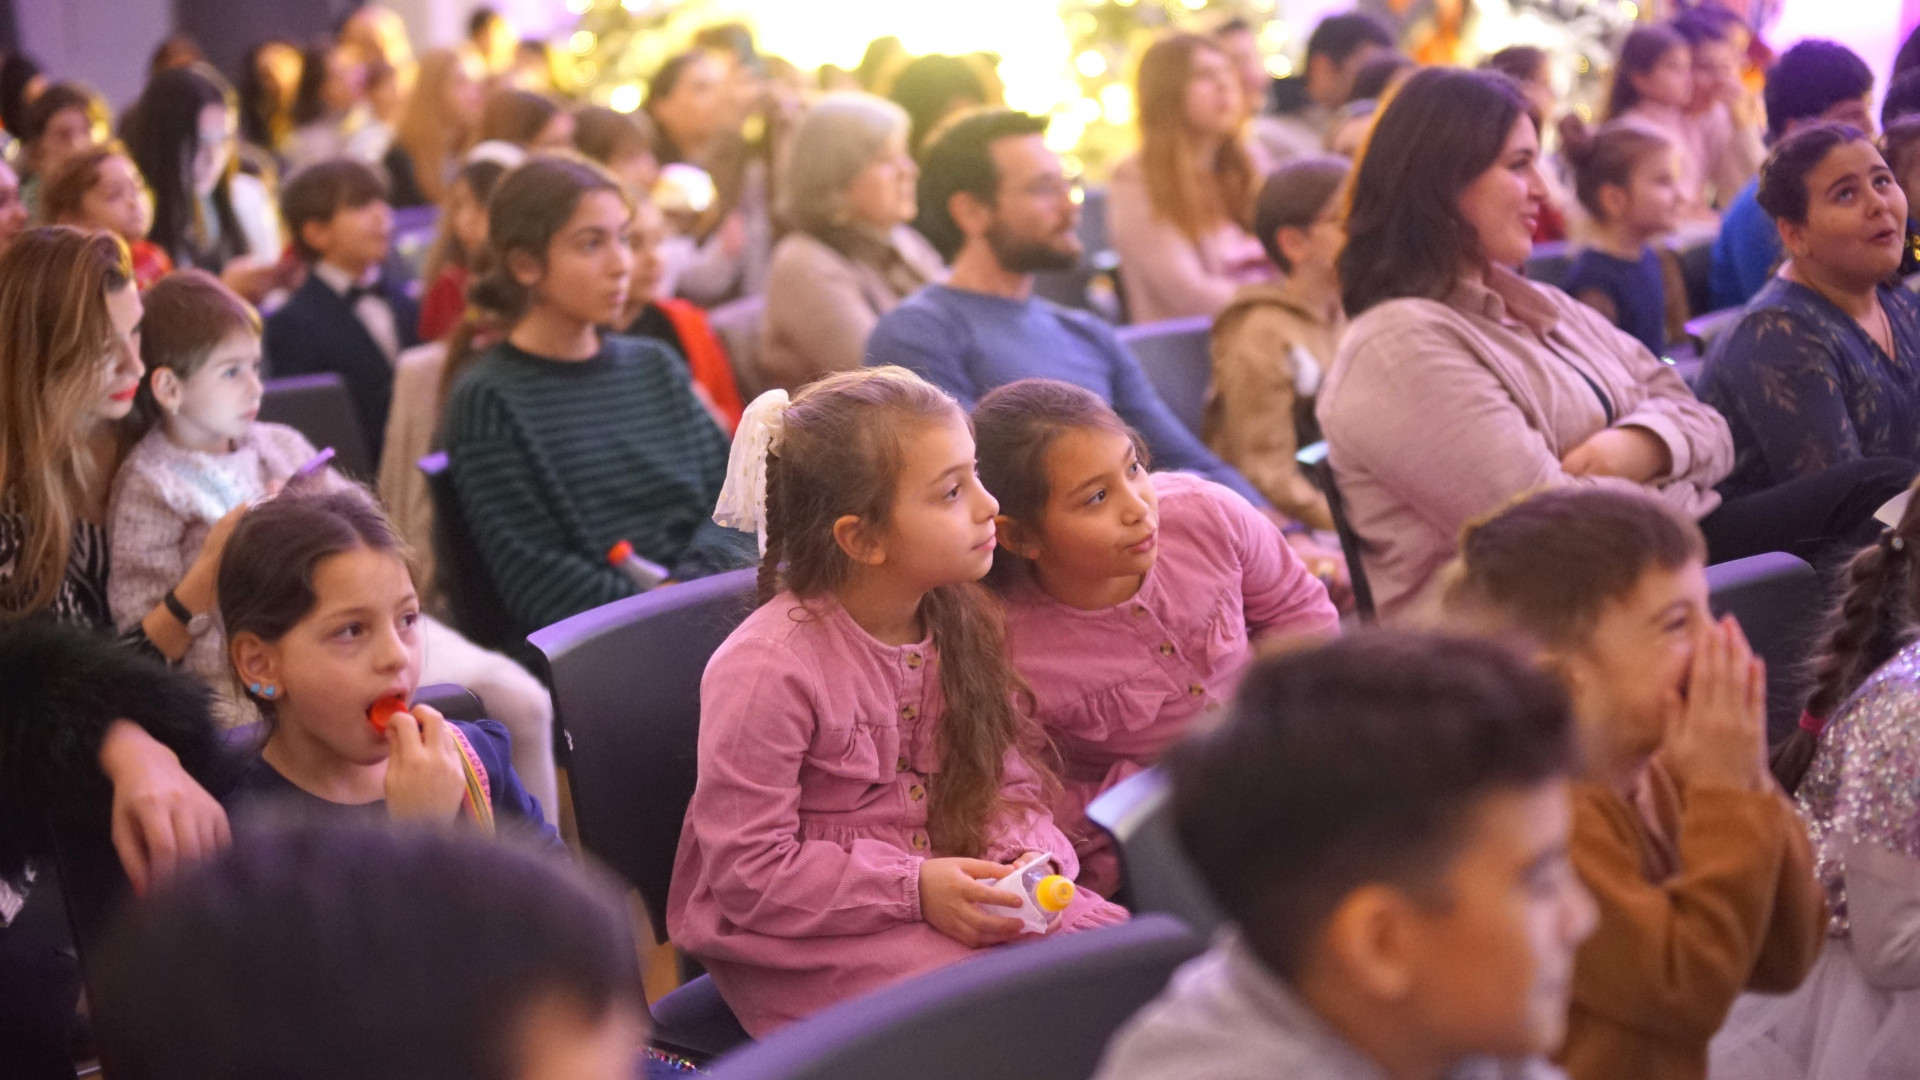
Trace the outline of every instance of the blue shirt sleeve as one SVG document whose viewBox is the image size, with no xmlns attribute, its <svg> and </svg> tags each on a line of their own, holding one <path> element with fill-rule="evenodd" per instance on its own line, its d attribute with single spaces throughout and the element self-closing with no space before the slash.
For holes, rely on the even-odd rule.
<svg viewBox="0 0 1920 1080">
<path fill-rule="evenodd" d="M 1102 351 L 1106 353 L 1111 373 L 1111 402 L 1116 412 L 1145 439 L 1155 468 L 1193 472 L 1233 490 L 1261 509 L 1270 509 L 1272 504 L 1237 471 L 1217 457 L 1176 417 L 1153 388 L 1134 356 L 1108 331 L 1097 335 Z"/>
<path fill-rule="evenodd" d="M 952 320 L 943 319 L 935 303 L 923 292 L 880 318 L 869 338 L 864 357 L 865 366 L 897 365 L 904 367 L 949 393 L 969 412 L 983 392 L 968 367 L 969 335 Z"/>
<path fill-rule="evenodd" d="M 1752 198 L 1750 188 L 1730 208 L 1714 247 L 1710 278 L 1715 308 L 1723 308 L 1744 305 L 1766 284 L 1781 253 L 1781 244 L 1776 227 L 1770 217 Z"/>
</svg>

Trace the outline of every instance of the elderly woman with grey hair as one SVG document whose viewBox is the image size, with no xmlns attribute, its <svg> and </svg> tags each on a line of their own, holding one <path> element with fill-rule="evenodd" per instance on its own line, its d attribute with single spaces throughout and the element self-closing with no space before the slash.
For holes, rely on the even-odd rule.
<svg viewBox="0 0 1920 1080">
<path fill-rule="evenodd" d="M 823 373 L 860 368 L 867 339 L 879 318 L 920 287 L 946 277 L 941 260 L 929 243 L 907 225 L 916 214 L 915 188 L 918 170 L 907 149 L 908 117 L 897 105 L 867 94 L 847 93 L 825 96 L 808 111 L 795 132 L 779 210 L 790 231 L 774 249 L 768 285 L 759 376 L 764 385 L 793 389 Z"/>
</svg>

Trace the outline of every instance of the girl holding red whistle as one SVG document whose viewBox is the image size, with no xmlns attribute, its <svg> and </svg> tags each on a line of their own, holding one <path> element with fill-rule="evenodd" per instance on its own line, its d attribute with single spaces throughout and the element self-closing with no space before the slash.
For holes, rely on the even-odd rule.
<svg viewBox="0 0 1920 1080">
<path fill-rule="evenodd" d="M 450 722 L 429 706 L 404 707 L 418 685 L 424 654 L 418 598 L 404 548 L 381 511 L 359 490 L 284 493 L 243 516 L 221 561 L 217 590 L 234 674 L 266 719 L 267 738 L 224 802 L 240 820 L 262 803 L 290 805 L 300 814 L 383 813 L 396 819 L 464 823 L 489 830 L 515 821 L 560 842 L 510 765 L 511 738 L 497 721 Z"/>
</svg>

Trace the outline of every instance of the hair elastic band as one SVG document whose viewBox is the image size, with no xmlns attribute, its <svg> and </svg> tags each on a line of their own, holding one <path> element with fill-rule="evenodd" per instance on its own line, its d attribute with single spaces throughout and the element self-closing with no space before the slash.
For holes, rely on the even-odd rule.
<svg viewBox="0 0 1920 1080">
<path fill-rule="evenodd" d="M 769 453 L 778 453 L 790 398 L 784 390 L 774 389 L 761 394 L 747 407 L 737 428 L 730 451 L 725 480 L 712 517 L 718 525 L 756 534 L 760 555 L 765 556 L 767 547 L 766 514 L 766 470 Z"/>
<path fill-rule="evenodd" d="M 1798 722 L 1798 728 L 1812 735 L 1818 736 L 1822 733 L 1827 722 L 1825 718 L 1816 716 L 1809 711 L 1803 710 Z"/>
</svg>

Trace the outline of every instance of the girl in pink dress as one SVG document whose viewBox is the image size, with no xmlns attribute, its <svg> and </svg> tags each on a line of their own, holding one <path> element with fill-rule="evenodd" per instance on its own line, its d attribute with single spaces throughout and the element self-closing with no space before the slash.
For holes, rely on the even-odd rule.
<svg viewBox="0 0 1920 1080">
<path fill-rule="evenodd" d="M 742 418 L 715 520 L 760 534 L 762 603 L 713 655 L 703 678 L 697 785 L 685 821 L 667 908 L 670 939 L 704 964 L 747 1031 L 757 1037 L 828 1005 L 1020 937 L 1015 897 L 975 880 L 1001 877 L 1027 853 L 1044 853 L 1069 878 L 1080 872 L 1073 848 L 1047 814 L 1049 788 L 1057 786 L 1038 755 L 1040 734 L 1022 710 L 997 606 L 978 583 L 993 561 L 997 505 L 975 476 L 974 446 L 965 415 L 946 394 L 897 367 L 834 374 L 807 387 L 791 404 L 780 390 L 757 399 Z M 1083 889 L 1052 926 L 1058 932 L 1123 921 L 1124 911 Z"/>
<path fill-rule="evenodd" d="M 1102 399 L 1079 387 L 1052 380 L 1021 380 L 989 393 L 974 410 L 982 480 L 1001 502 L 1000 547 L 993 579 L 1005 599 L 1013 660 L 1035 696 L 1040 721 L 1061 755 L 1064 784 L 1052 812 L 1080 851 L 1083 885 L 1110 892 L 1118 868 L 1104 838 L 1085 818 L 1085 807 L 1096 795 L 1152 762 L 1199 717 L 1226 705 L 1260 638 L 1337 633 L 1339 618 L 1322 582 L 1309 573 L 1274 523 L 1237 494 L 1215 483 L 1182 473 L 1149 474 L 1145 447 Z"/>
</svg>

